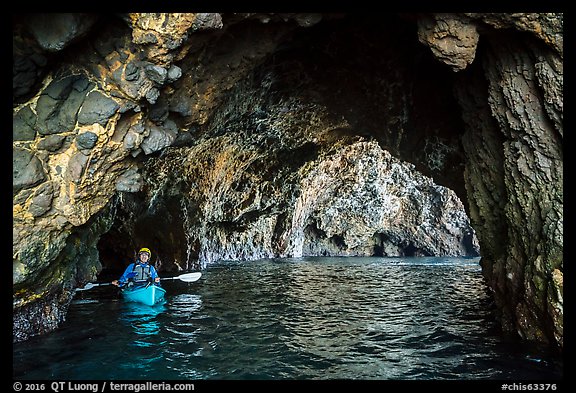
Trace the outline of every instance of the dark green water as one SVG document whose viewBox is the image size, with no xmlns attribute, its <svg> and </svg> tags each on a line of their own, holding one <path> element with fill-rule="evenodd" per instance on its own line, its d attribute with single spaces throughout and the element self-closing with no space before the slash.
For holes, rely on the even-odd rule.
<svg viewBox="0 0 576 393">
<path fill-rule="evenodd" d="M 476 259 L 450 258 L 302 258 L 238 262 L 223 262 L 209 266 L 197 283 L 165 281 L 166 303 L 153 307 L 124 303 L 114 287 L 101 287 L 78 293 L 61 328 L 47 335 L 13 345 L 13 379 L 88 380 L 307 379 L 450 380 L 558 380 L 563 376 L 563 361 L 544 348 L 500 337 L 492 315 L 491 300 Z"/>
</svg>

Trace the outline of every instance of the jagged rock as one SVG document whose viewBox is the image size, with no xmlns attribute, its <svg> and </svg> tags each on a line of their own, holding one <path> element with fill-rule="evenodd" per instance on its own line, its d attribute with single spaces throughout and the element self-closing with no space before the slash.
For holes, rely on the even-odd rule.
<svg viewBox="0 0 576 393">
<path fill-rule="evenodd" d="M 49 52 L 55 52 L 60 51 L 73 42 L 77 40 L 87 33 L 98 19 L 98 15 L 92 14 L 55 13 L 49 14 L 31 14 L 26 19 L 28 28 L 39 44 L 43 49 Z"/>
<path fill-rule="evenodd" d="M 196 31 L 216 29 L 221 29 L 223 26 L 222 18 L 220 14 L 216 13 L 197 13 L 192 24 L 191 29 L 192 31 Z"/>
<path fill-rule="evenodd" d="M 293 215 L 291 233 L 286 240 L 290 244 L 285 252 L 289 256 L 318 255 L 350 255 L 363 256 L 382 255 L 387 256 L 424 255 L 461 256 L 478 255 L 479 249 L 466 215 L 460 201 L 452 191 L 434 184 L 433 180 L 420 175 L 412 165 L 393 159 L 389 152 L 382 150 L 377 143 L 359 142 L 344 148 L 315 164 L 311 170 L 301 181 L 301 190 Z"/>
<path fill-rule="evenodd" d="M 36 128 L 40 134 L 47 135 L 68 132 L 74 129 L 78 112 L 86 96 L 87 91 L 91 85 L 88 83 L 87 79 L 79 75 L 70 75 L 60 78 L 54 79 L 42 93 L 37 102 L 35 108 L 37 115 Z"/>
<path fill-rule="evenodd" d="M 168 72 L 166 69 L 160 66 L 150 64 L 145 67 L 146 76 L 153 81 L 160 85 L 164 84 L 167 78 Z"/>
<path fill-rule="evenodd" d="M 238 137 L 218 145 L 213 155 L 217 161 L 203 174 L 194 169 L 195 164 L 204 165 L 203 158 L 210 147 L 203 146 L 189 152 L 187 160 L 191 167 L 182 167 L 170 176 L 185 182 L 196 182 L 198 188 L 185 203 L 202 205 L 200 224 L 191 224 L 185 229 L 199 244 L 198 255 L 202 264 L 220 260 L 255 259 L 268 257 L 335 256 L 400 256 L 411 255 L 473 256 L 479 253 L 478 245 L 461 203 L 454 193 L 418 173 L 413 166 L 395 159 L 375 142 L 357 142 L 340 148 L 331 154 L 319 158 L 302 166 L 297 177 L 282 169 L 272 183 L 267 177 L 256 180 L 260 174 L 250 172 L 258 160 L 246 145 L 247 141 Z M 161 208 L 154 213 L 150 211 L 147 219 L 156 221 L 167 213 Z M 171 185 L 172 181 L 158 180 L 153 183 Z M 160 167 L 174 167 L 167 159 Z M 169 190 L 162 189 L 159 193 L 168 194 Z M 268 157 L 262 162 L 275 162 Z M 289 166 L 292 162 L 275 164 Z M 240 157 L 252 157 L 245 162 Z M 171 223 L 175 228 L 183 225 Z M 278 196 L 271 199 L 268 193 Z M 285 228 L 280 234 L 277 228 Z M 269 172 L 262 167 L 262 173 Z"/>
<path fill-rule="evenodd" d="M 451 66 L 454 71 L 460 71 L 464 69 L 473 62 L 479 37 L 475 24 L 470 21 L 467 17 L 462 17 L 450 14 L 435 14 L 431 16 L 424 16 L 418 20 L 418 36 L 420 41 L 428 45 L 431 49 L 434 55 L 441 61 Z"/>
<path fill-rule="evenodd" d="M 57 134 L 53 134 L 45 137 L 38 141 L 37 146 L 38 150 L 46 150 L 50 152 L 55 152 L 61 148 L 63 144 L 66 139 L 66 136 Z"/>
<path fill-rule="evenodd" d="M 46 175 L 41 162 L 31 151 L 23 149 L 13 149 L 13 193 L 16 193 L 21 190 L 37 185 L 46 179 Z"/>
<path fill-rule="evenodd" d="M 92 124 L 97 123 L 103 125 L 105 125 L 110 117 L 118 110 L 120 106 L 117 102 L 98 91 L 93 91 L 88 94 L 84 103 L 78 114 L 78 124 Z"/>
<path fill-rule="evenodd" d="M 169 69 L 167 73 L 167 83 L 171 83 L 177 80 L 182 76 L 182 72 L 181 68 L 175 65 L 172 65 Z"/>
<path fill-rule="evenodd" d="M 535 92 L 544 90 L 548 79 L 540 80 L 537 74 L 536 66 L 530 59 L 530 52 L 540 53 L 540 47 L 530 47 L 528 53 L 514 53 L 515 42 L 512 38 L 508 43 L 492 43 L 492 52 L 486 58 L 485 71 L 490 87 L 488 102 L 493 116 L 506 140 L 502 149 L 502 160 L 507 170 L 503 175 L 503 188 L 508 196 L 504 211 L 510 237 L 504 248 L 508 250 L 503 254 L 496 250 L 496 243 L 489 246 L 495 258 L 492 268 L 505 272 L 505 277 L 495 277 L 497 291 L 501 291 L 497 301 L 501 303 L 504 323 L 509 325 L 508 330 L 517 329 L 524 338 L 541 341 L 549 340 L 541 329 L 537 328 L 539 316 L 548 315 L 547 328 L 557 336 L 561 321 L 553 319 L 552 309 L 560 310 L 564 307 L 559 299 L 551 306 L 545 300 L 552 284 L 553 270 L 562 266 L 563 254 L 562 224 L 563 220 L 563 162 L 562 145 L 558 143 L 558 138 L 562 133 L 560 124 L 548 121 L 535 121 L 545 118 L 547 100 L 543 97 L 537 99 Z M 536 244 L 546 242 L 547 253 L 525 248 L 525 244 Z M 521 290 L 508 281 L 510 277 L 523 277 L 525 282 Z M 504 109 L 506 102 L 515 102 L 515 107 Z M 531 223 L 518 226 L 514 224 L 520 221 Z M 542 236 L 542 226 L 546 235 Z M 562 94 L 561 90 L 553 95 Z"/>
<path fill-rule="evenodd" d="M 80 182 L 85 171 L 85 169 L 88 163 L 88 157 L 84 154 L 80 152 L 76 152 L 69 160 L 66 173 L 67 173 L 68 178 L 72 181 L 76 183 Z"/>
<path fill-rule="evenodd" d="M 490 25 L 497 29 L 511 29 L 526 32 L 538 38 L 538 41 L 542 42 L 554 49 L 560 56 L 563 56 L 563 13 L 467 13 L 466 16 L 481 23 Z"/>
<path fill-rule="evenodd" d="M 43 73 L 43 70 L 46 65 L 47 61 L 46 57 L 42 56 L 41 54 L 33 53 L 28 56 L 15 53 L 14 55 L 13 68 L 13 96 L 18 99 L 29 94 L 32 90 L 33 86 L 37 83 Z"/>
<path fill-rule="evenodd" d="M 215 29 L 220 29 L 222 26 L 222 20 L 220 14 L 187 13 L 175 14 L 163 13 L 165 14 L 140 14 L 134 13 L 129 15 L 128 21 L 132 27 L 132 38 L 135 43 L 147 45 L 145 50 L 147 58 L 157 65 L 165 67 L 170 65 L 174 59 L 175 54 L 175 50 L 182 46 L 184 42 L 188 39 L 188 31 L 192 32 Z"/>
<path fill-rule="evenodd" d="M 36 119 L 36 117 L 28 105 L 16 113 L 16 114 L 13 118 L 13 141 L 27 141 L 34 140 L 36 133 L 34 126 Z"/>
<path fill-rule="evenodd" d="M 36 189 L 32 197 L 28 211 L 33 215 L 31 216 L 37 217 L 42 215 L 50 209 L 53 197 L 53 188 L 51 182 L 46 182 Z"/>
<path fill-rule="evenodd" d="M 139 148 L 146 135 L 144 135 L 146 128 L 143 123 L 141 115 L 137 115 L 129 118 L 125 118 L 119 122 L 113 137 L 113 140 L 118 141 L 122 141 L 123 149 L 130 152 L 139 151 Z"/>
<path fill-rule="evenodd" d="M 161 100 L 152 105 L 148 114 L 149 119 L 153 122 L 157 124 L 162 124 L 169 116 L 169 106 L 165 100 Z"/>
<path fill-rule="evenodd" d="M 133 81 L 137 79 L 138 79 L 140 70 L 138 66 L 133 62 L 129 62 L 126 66 L 124 72 L 124 79 L 127 81 Z"/>
<path fill-rule="evenodd" d="M 76 143 L 79 149 L 92 149 L 96 144 L 98 140 L 98 135 L 92 132 L 88 131 L 77 135 L 76 139 Z"/>
<path fill-rule="evenodd" d="M 168 119 L 162 126 L 150 125 L 149 130 L 149 134 L 142 142 L 140 146 L 146 155 L 160 150 L 168 146 L 172 145 L 176 138 L 178 133 L 177 125 L 172 121 Z"/>
<path fill-rule="evenodd" d="M 156 88 L 152 88 L 148 90 L 147 91 L 145 95 L 146 100 L 151 104 L 155 104 L 157 100 L 160 95 L 160 91 Z"/>
<path fill-rule="evenodd" d="M 137 168 L 129 168 L 123 173 L 118 177 L 116 184 L 116 190 L 123 192 L 136 192 L 141 190 L 143 185 L 142 175 L 138 172 Z"/>
</svg>

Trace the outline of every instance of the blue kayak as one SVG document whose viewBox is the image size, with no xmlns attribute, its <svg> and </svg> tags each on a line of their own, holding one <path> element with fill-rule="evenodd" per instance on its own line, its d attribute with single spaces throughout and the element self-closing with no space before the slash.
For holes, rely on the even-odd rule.
<svg viewBox="0 0 576 393">
<path fill-rule="evenodd" d="M 140 286 L 136 286 L 124 288 L 121 291 L 126 301 L 136 302 L 151 306 L 155 305 L 164 299 L 165 291 L 161 286 L 153 285 Z"/>
</svg>

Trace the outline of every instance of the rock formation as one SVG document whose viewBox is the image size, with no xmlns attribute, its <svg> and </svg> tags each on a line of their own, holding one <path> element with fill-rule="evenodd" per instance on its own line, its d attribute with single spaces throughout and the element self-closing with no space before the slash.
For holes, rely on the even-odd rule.
<svg viewBox="0 0 576 393">
<path fill-rule="evenodd" d="M 475 255 L 480 244 L 482 270 L 493 291 L 503 329 L 528 339 L 563 347 L 563 117 L 563 14 L 393 14 L 374 16 L 320 14 L 155 14 L 46 14 L 13 16 L 13 223 L 14 341 L 53 330 L 64 318 L 75 287 L 94 279 L 103 267 L 119 268 L 142 243 L 154 249 L 160 269 L 176 270 L 200 267 L 215 260 L 308 255 Z"/>
</svg>

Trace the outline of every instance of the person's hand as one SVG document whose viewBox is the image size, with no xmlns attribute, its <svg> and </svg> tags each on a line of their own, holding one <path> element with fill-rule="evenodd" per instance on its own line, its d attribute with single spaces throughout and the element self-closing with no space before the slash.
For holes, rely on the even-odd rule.
<svg viewBox="0 0 576 393">
<path fill-rule="evenodd" d="M 160 282 L 160 277 L 156 277 L 155 280 L 156 283 Z"/>
<path fill-rule="evenodd" d="M 119 280 L 114 280 L 110 283 L 112 283 L 112 285 L 119 286 L 118 281 Z"/>
</svg>

